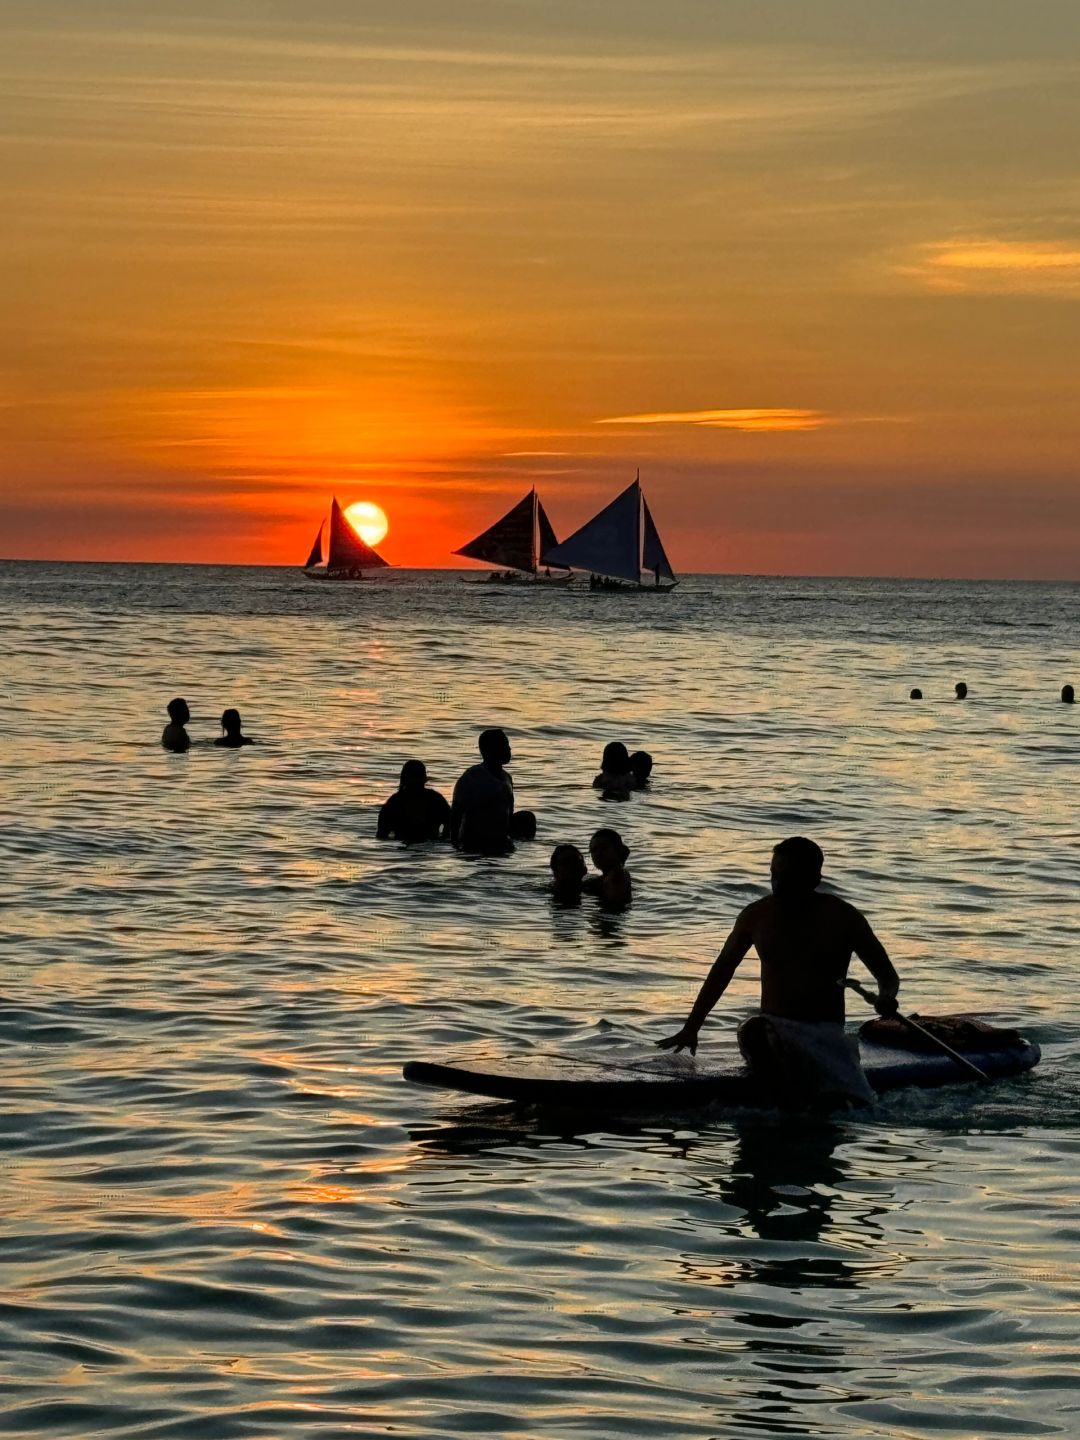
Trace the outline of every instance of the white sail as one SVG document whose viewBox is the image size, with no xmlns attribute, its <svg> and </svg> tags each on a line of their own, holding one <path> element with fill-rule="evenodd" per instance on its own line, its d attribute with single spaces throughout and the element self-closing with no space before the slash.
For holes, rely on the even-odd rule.
<svg viewBox="0 0 1080 1440">
<path fill-rule="evenodd" d="M 602 575 L 634 582 L 640 582 L 641 562 L 641 497 L 639 484 L 636 480 L 595 516 L 564 541 L 545 552 L 542 557 L 543 564 L 586 570 Z"/>
</svg>

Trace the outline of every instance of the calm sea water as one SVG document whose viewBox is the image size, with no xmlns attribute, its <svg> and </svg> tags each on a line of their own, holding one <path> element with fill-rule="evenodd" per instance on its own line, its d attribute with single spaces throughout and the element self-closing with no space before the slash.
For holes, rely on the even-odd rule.
<svg viewBox="0 0 1080 1440">
<path fill-rule="evenodd" d="M 693 578 L 664 600 L 487 591 L 443 574 L 323 588 L 280 570 L 6 564 L 0 568 L 3 971 L 0 1369 L 4 1436 L 281 1437 L 1075 1436 L 1080 1286 L 1080 1025 L 1076 973 L 1080 712 L 1056 701 L 1063 682 L 1080 683 L 1080 587 Z M 925 1012 L 972 1009 L 1021 1027 L 1044 1047 L 1040 1070 L 1002 1085 L 891 1097 L 870 1115 L 833 1124 L 703 1110 L 564 1133 L 501 1108 L 406 1087 L 399 1070 L 407 1058 L 642 1055 L 681 1020 L 738 907 L 762 891 L 772 842 L 797 831 L 820 840 L 833 886 L 866 909 L 902 972 L 906 1005 Z M 375 809 L 414 754 L 444 791 L 474 755 L 477 730 L 498 723 L 511 733 L 518 800 L 539 812 L 541 841 L 497 862 L 375 843 Z M 637 899 L 625 917 L 553 909 L 544 891 L 549 846 L 588 835 L 614 823 L 631 845 Z M 200 742 L 234 704 L 260 747 L 166 755 L 157 742 L 171 695 L 187 696 Z M 613 807 L 588 787 L 603 742 L 613 737 L 656 756 L 653 792 Z M 721 1057 L 756 996 L 751 959 L 705 1033 L 704 1054 Z"/>
</svg>

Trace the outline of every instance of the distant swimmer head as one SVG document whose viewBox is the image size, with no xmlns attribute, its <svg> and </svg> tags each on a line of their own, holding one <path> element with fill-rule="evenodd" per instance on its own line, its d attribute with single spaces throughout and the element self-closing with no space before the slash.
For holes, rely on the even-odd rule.
<svg viewBox="0 0 1080 1440">
<path fill-rule="evenodd" d="M 498 766 L 508 763 L 512 757 L 511 747 L 508 738 L 503 730 L 498 728 L 485 730 L 480 734 L 478 744 L 480 753 L 485 763 Z"/>
<path fill-rule="evenodd" d="M 221 726 L 223 734 L 230 737 L 238 737 L 241 733 L 241 715 L 235 708 L 229 708 L 224 711 L 221 717 Z"/>
<path fill-rule="evenodd" d="M 773 850 L 771 865 L 771 881 L 774 894 L 787 894 L 808 893 L 814 890 L 821 881 L 824 858 L 822 850 L 816 843 L 804 837 L 796 836 L 780 842 Z"/>
<path fill-rule="evenodd" d="M 604 747 L 601 766 L 602 773 L 609 775 L 624 775 L 629 774 L 631 767 L 629 754 L 625 745 L 620 742 L 610 742 Z"/>
<path fill-rule="evenodd" d="M 550 858 L 550 865 L 556 889 L 579 889 L 587 871 L 586 863 L 580 850 L 572 844 L 565 843 L 556 846 Z"/>
<path fill-rule="evenodd" d="M 191 718 L 189 708 L 185 699 L 178 697 L 168 701 L 167 712 L 171 721 L 178 725 L 186 725 Z"/>
<path fill-rule="evenodd" d="M 1061 694 L 1061 702 L 1067 704 L 1071 704 L 1075 703 L 1074 687 L 1070 684 L 1066 684 L 1062 689 Z"/>
<path fill-rule="evenodd" d="M 594 833 L 590 842 L 590 855 L 597 868 L 603 872 L 623 866 L 631 853 L 616 830 L 608 828 L 602 828 Z"/>
<path fill-rule="evenodd" d="M 909 698 L 912 700 L 919 700 L 923 699 L 923 692 L 918 688 L 914 688 L 910 691 Z"/>
<path fill-rule="evenodd" d="M 653 768 L 653 758 L 648 752 L 638 751 L 629 756 L 629 766 L 635 781 L 639 787 L 644 786 L 648 781 Z"/>
<path fill-rule="evenodd" d="M 510 838 L 515 841 L 530 841 L 536 838 L 537 830 L 537 823 L 535 813 L 528 810 L 514 811 L 510 819 L 509 828 Z"/>
<path fill-rule="evenodd" d="M 424 788 L 427 782 L 427 773 L 425 764 L 419 760 L 411 759 L 403 764 L 400 774 L 399 785 L 400 790 L 419 790 Z"/>
<path fill-rule="evenodd" d="M 968 697 L 968 688 L 966 683 L 962 682 L 958 682 L 955 686 L 955 695 L 957 699 L 962 700 Z"/>
</svg>

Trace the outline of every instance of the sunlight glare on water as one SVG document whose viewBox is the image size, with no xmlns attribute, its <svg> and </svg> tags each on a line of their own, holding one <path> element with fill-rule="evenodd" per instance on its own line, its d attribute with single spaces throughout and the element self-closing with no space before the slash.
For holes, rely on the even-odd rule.
<svg viewBox="0 0 1080 1440">
<path fill-rule="evenodd" d="M 0 1056 L 4 1290 L 0 1311 L 1 1435 L 165 1437 L 525 1436 L 1073 1436 L 1080 1427 L 1076 1372 L 1080 1030 L 1075 1009 L 1078 709 L 1057 702 L 1062 683 L 1077 682 L 1077 586 L 690 578 L 669 598 L 504 592 L 445 575 L 398 575 L 360 586 L 314 586 L 287 570 L 0 565 L 3 642 L 0 885 L 5 924 Z M 680 1022 L 737 909 L 763 891 L 771 844 L 793 832 L 821 841 L 831 885 L 866 910 L 901 970 L 909 1010 L 979 1010 L 1042 1043 L 1041 1069 L 989 1089 L 897 1094 L 866 1117 L 814 1122 L 706 1110 L 555 1130 L 543 1119 L 404 1085 L 406 1059 L 523 1059 L 547 1052 L 638 1058 Z M 420 757 L 446 794 L 489 724 L 509 730 L 518 803 L 538 812 L 540 840 L 499 861 L 376 843 L 374 816 L 406 758 Z M 608 824 L 628 840 L 637 898 L 625 917 L 553 909 L 545 891 L 549 848 Z M 603 743 L 615 737 L 656 757 L 652 790 L 616 807 L 589 788 Z M 731 1054 L 734 1024 L 755 1005 L 757 964 L 748 960 L 704 1036 L 704 1055 Z M 172 694 L 190 702 L 194 749 L 170 756 L 157 743 Z M 209 746 L 223 708 L 236 705 L 259 746 L 235 753 Z"/>
</svg>

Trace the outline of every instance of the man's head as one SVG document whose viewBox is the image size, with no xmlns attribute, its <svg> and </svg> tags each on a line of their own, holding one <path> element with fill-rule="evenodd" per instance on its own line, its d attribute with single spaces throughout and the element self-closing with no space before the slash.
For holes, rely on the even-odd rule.
<svg viewBox="0 0 1080 1440">
<path fill-rule="evenodd" d="M 402 767 L 400 774 L 399 788 L 403 790 L 414 790 L 423 789 L 427 781 L 427 774 L 425 764 L 418 760 L 413 759 L 405 762 Z"/>
<path fill-rule="evenodd" d="M 967 697 L 968 693 L 968 688 L 965 682 L 958 682 L 955 686 L 955 694 L 957 699 L 963 699 Z"/>
<path fill-rule="evenodd" d="M 221 718 L 222 729 L 225 734 L 231 736 L 239 735 L 241 731 L 241 716 L 236 708 L 229 708 L 224 711 Z"/>
<path fill-rule="evenodd" d="M 1075 695 L 1074 688 L 1070 683 L 1063 686 L 1061 693 L 1061 699 L 1062 703 L 1071 704 L 1075 703 Z"/>
<path fill-rule="evenodd" d="M 481 733 L 478 743 L 481 756 L 485 763 L 494 766 L 501 766 L 509 762 L 512 757 L 511 747 L 505 732 L 501 729 L 488 729 Z"/>
<path fill-rule="evenodd" d="M 774 894 L 811 893 L 820 883 L 824 858 L 823 853 L 817 844 L 805 837 L 795 836 L 780 842 L 773 850 L 771 865 L 772 890 Z"/>
<path fill-rule="evenodd" d="M 529 841 L 536 838 L 537 830 L 537 823 L 535 813 L 529 810 L 514 811 L 510 819 L 509 828 L 510 839 L 517 841 Z"/>
<path fill-rule="evenodd" d="M 923 692 L 918 688 L 913 688 L 910 692 L 909 698 L 913 700 L 921 700 L 923 697 Z"/>
<path fill-rule="evenodd" d="M 190 720 L 190 712 L 186 700 L 178 697 L 168 701 L 167 712 L 172 723 L 183 726 Z"/>
</svg>

